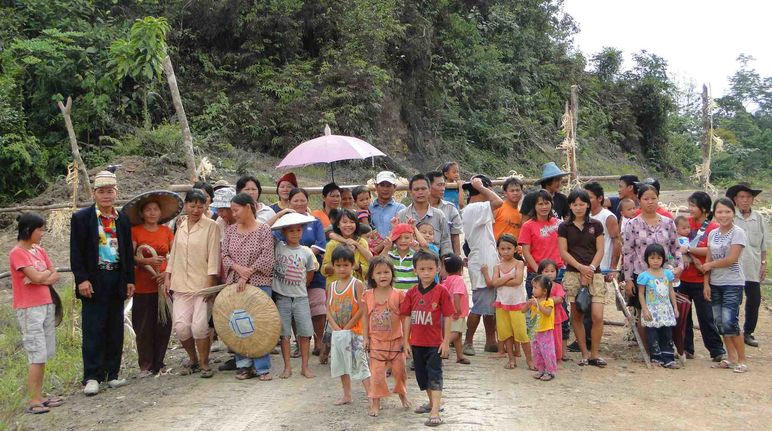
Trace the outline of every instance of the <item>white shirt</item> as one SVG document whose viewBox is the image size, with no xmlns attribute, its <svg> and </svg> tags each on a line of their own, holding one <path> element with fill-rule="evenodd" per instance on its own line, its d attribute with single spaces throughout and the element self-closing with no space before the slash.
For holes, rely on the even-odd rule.
<svg viewBox="0 0 772 431">
<path fill-rule="evenodd" d="M 463 229 L 466 241 L 471 251 L 468 256 L 468 270 L 472 289 L 486 288 L 485 280 L 481 273 L 481 266 L 484 264 L 488 266 L 489 277 L 493 277 L 494 266 L 498 263 L 498 257 L 495 238 L 493 232 L 493 215 L 489 201 L 469 203 L 464 209 L 463 222 Z"/>
<path fill-rule="evenodd" d="M 608 231 L 607 222 L 609 217 L 616 219 L 615 215 L 610 210 L 603 208 L 597 215 L 590 214 L 591 218 L 598 221 L 603 225 L 604 235 L 604 255 L 600 263 L 600 269 L 605 270 L 614 269 L 610 268 L 613 250 L 613 240 Z"/>
</svg>

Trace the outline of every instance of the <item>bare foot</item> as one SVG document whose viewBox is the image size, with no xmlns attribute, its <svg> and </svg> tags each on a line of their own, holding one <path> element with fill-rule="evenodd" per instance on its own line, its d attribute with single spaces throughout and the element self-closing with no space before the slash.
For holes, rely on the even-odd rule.
<svg viewBox="0 0 772 431">
<path fill-rule="evenodd" d="M 370 404 L 369 408 L 368 415 L 372 417 L 378 417 L 380 409 L 380 400 L 378 399 L 370 399 Z"/>
<path fill-rule="evenodd" d="M 527 365 L 528 369 L 532 371 L 537 371 L 536 367 L 534 366 L 533 362 L 528 362 Z"/>
<path fill-rule="evenodd" d="M 406 409 L 410 409 L 411 408 L 411 404 L 409 400 L 405 394 L 399 394 L 399 397 L 402 404 L 402 407 Z"/>
<path fill-rule="evenodd" d="M 286 379 L 290 377 L 291 377 L 292 373 L 291 369 L 289 368 L 285 368 L 280 376 L 281 379 Z"/>
<path fill-rule="evenodd" d="M 352 403 L 352 399 L 349 397 L 343 397 L 334 402 L 335 407 L 336 406 L 338 406 L 350 404 Z"/>
<path fill-rule="evenodd" d="M 307 378 L 315 378 L 316 376 L 314 372 L 309 368 L 306 368 L 301 370 L 301 375 L 305 376 Z"/>
<path fill-rule="evenodd" d="M 511 361 L 507 363 L 504 368 L 507 369 L 515 369 L 516 367 L 516 363 L 513 361 Z"/>
<path fill-rule="evenodd" d="M 508 357 L 506 352 L 498 352 L 493 354 L 492 353 L 492 357 L 497 359 L 502 358 Z"/>
</svg>

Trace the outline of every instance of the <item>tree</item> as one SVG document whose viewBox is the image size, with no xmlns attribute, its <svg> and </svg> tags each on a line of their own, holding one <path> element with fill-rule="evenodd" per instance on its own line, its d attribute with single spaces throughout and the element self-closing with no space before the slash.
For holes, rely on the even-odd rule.
<svg viewBox="0 0 772 431">
<path fill-rule="evenodd" d="M 128 76 L 136 80 L 145 80 L 150 82 L 154 79 L 160 79 L 161 73 L 166 73 L 169 86 L 178 121 L 182 130 L 188 176 L 191 181 L 196 181 L 196 169 L 191 132 L 180 95 L 174 70 L 168 51 L 166 36 L 170 28 L 165 18 L 147 17 L 143 19 L 137 19 L 132 26 L 128 38 L 116 40 L 110 47 L 115 76 L 118 82 Z M 147 104 L 147 89 L 144 98 L 145 127 L 149 129 L 150 119 Z"/>
</svg>

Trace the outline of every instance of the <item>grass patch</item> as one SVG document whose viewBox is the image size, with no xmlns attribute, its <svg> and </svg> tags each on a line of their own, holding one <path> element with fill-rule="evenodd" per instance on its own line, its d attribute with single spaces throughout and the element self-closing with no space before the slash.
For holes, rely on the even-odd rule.
<svg viewBox="0 0 772 431">
<path fill-rule="evenodd" d="M 12 308 L 10 301 L 5 301 L 0 306 L 0 430 L 13 428 L 13 418 L 22 412 L 28 398 L 27 387 L 27 354 L 23 347 L 15 312 Z M 80 386 L 82 374 L 81 337 L 79 328 L 73 329 L 73 316 L 80 316 L 80 301 L 73 301 L 74 288 L 71 285 L 58 289 L 63 302 L 65 314 L 64 320 L 56 331 L 56 355 L 46 366 L 43 391 L 58 394 L 65 394 Z"/>
</svg>

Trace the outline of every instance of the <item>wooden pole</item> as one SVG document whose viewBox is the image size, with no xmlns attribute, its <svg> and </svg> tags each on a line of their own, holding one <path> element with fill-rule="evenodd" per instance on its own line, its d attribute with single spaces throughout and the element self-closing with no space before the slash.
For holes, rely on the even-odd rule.
<svg viewBox="0 0 772 431">
<path fill-rule="evenodd" d="M 626 305 L 626 301 L 619 288 L 618 282 L 614 279 L 611 284 L 616 296 L 617 301 L 622 305 L 622 311 L 632 330 L 639 348 L 641 354 L 643 358 L 647 368 L 651 369 L 652 367 L 649 356 L 646 352 L 642 339 L 638 331 L 635 318 L 630 313 Z"/>
<path fill-rule="evenodd" d="M 703 186 L 705 191 L 709 193 L 711 159 L 712 155 L 712 141 L 712 124 L 710 110 L 709 95 L 707 86 L 703 83 L 701 99 L 702 97 L 702 120 L 704 132 L 703 141 L 701 144 L 702 166 L 701 172 L 703 177 Z"/>
<path fill-rule="evenodd" d="M 87 169 L 80 155 L 76 137 L 71 118 L 71 110 L 72 100 L 70 96 L 68 96 L 65 106 L 60 100 L 57 104 L 64 117 L 65 123 L 69 138 L 75 169 L 78 170 L 83 189 L 91 197 L 92 192 Z M 76 184 L 74 193 L 77 195 L 77 186 Z"/>
<path fill-rule="evenodd" d="M 166 75 L 168 84 L 171 94 L 173 103 L 178 121 L 182 130 L 185 155 L 186 167 L 188 178 L 191 182 L 195 182 L 197 178 L 192 136 L 178 87 L 176 77 L 170 57 L 167 55 L 163 61 L 163 68 Z"/>
<path fill-rule="evenodd" d="M 575 184 L 578 178 L 578 173 L 575 148 L 576 144 L 576 134 L 578 123 L 578 85 L 572 85 L 570 88 L 570 96 L 569 113 L 572 124 L 570 134 L 571 134 L 570 139 L 573 145 L 569 153 L 570 184 Z"/>
</svg>

